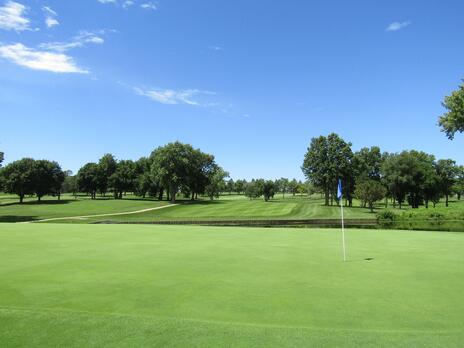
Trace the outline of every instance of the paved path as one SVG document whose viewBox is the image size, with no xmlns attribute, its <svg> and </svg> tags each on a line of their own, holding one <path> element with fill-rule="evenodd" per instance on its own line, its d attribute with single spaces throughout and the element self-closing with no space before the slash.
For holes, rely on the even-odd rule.
<svg viewBox="0 0 464 348">
<path fill-rule="evenodd" d="M 48 222 L 52 221 L 69 220 L 74 219 L 79 220 L 83 220 L 89 218 L 100 217 L 104 217 L 124 215 L 128 215 L 142 213 L 150 211 L 158 210 L 171 207 L 178 205 L 179 204 L 171 204 L 167 205 L 158 207 L 150 208 L 134 211 L 128 212 L 114 213 L 100 214 L 92 215 L 76 216 L 64 217 L 50 218 L 38 220 L 22 222 L 20 223 Z"/>
</svg>

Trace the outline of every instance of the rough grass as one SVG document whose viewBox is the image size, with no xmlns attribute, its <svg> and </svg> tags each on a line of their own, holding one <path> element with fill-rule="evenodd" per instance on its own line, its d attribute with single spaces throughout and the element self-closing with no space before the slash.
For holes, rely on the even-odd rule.
<svg viewBox="0 0 464 348">
<path fill-rule="evenodd" d="M 349 262 L 341 263 L 340 234 L 338 230 L 312 229 L 279 229 L 120 225 L 0 224 L 0 341 L 3 346 L 80 346 L 257 347 L 331 346 L 358 347 L 461 347 L 464 339 L 464 298 L 461 291 L 464 285 L 464 233 L 349 230 L 347 238 Z"/>
</svg>

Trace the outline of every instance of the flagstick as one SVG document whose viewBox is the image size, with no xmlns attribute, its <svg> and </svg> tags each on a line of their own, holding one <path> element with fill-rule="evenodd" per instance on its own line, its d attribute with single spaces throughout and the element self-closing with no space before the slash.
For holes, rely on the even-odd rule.
<svg viewBox="0 0 464 348">
<path fill-rule="evenodd" d="M 341 215 L 342 234 L 343 246 L 343 261 L 346 262 L 346 255 L 345 240 L 345 236 L 344 219 L 343 202 L 343 197 L 344 196 L 340 197 Z"/>
</svg>

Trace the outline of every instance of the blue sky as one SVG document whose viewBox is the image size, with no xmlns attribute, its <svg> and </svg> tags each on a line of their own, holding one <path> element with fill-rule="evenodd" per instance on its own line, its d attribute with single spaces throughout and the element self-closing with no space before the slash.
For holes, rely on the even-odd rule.
<svg viewBox="0 0 464 348">
<path fill-rule="evenodd" d="M 353 143 L 353 149 L 374 145 L 391 152 L 414 148 L 432 153 L 441 158 L 452 158 L 464 165 L 463 134 L 450 142 L 436 125 L 443 97 L 457 87 L 464 75 L 464 54 L 462 16 L 464 4 L 461 0 L 437 1 L 268 1 L 84 0 L 74 1 L 0 0 L 0 150 L 5 152 L 6 163 L 26 156 L 57 160 L 63 168 L 75 171 L 86 162 L 95 161 L 109 151 L 121 159 L 135 159 L 148 154 L 156 147 L 175 140 L 189 143 L 215 155 L 218 162 L 236 178 L 266 177 L 303 177 L 299 168 L 311 137 L 336 132 Z"/>
</svg>

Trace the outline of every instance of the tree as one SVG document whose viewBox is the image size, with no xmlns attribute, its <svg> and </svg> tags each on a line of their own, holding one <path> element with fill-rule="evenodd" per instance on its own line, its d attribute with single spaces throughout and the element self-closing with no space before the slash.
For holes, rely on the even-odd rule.
<svg viewBox="0 0 464 348">
<path fill-rule="evenodd" d="M 226 185 L 226 189 L 229 193 L 229 195 L 232 194 L 232 193 L 235 189 L 235 183 L 233 179 L 232 178 L 228 180 Z"/>
<path fill-rule="evenodd" d="M 34 190 L 39 202 L 43 196 L 50 194 L 54 194 L 58 195 L 58 199 L 60 199 L 61 191 L 61 187 L 63 183 L 65 178 L 65 174 L 57 162 L 55 162 L 44 160 L 38 160 L 34 162 Z"/>
<path fill-rule="evenodd" d="M 285 193 L 289 190 L 290 184 L 288 179 L 282 177 L 276 181 L 276 190 L 277 190 L 282 193 L 282 198 L 285 198 Z"/>
<path fill-rule="evenodd" d="M 225 183 L 225 179 L 230 175 L 220 167 L 219 166 L 215 166 L 214 170 L 210 173 L 209 179 L 209 183 L 207 184 L 205 188 L 205 192 L 212 201 L 214 198 L 218 198 L 220 193 L 222 192 L 226 184 Z"/>
<path fill-rule="evenodd" d="M 411 151 L 404 151 L 399 154 L 391 154 L 386 156 L 382 166 L 383 180 L 392 197 L 399 203 L 400 207 L 407 197 L 408 201 L 412 208 L 418 208 L 424 199 L 424 194 L 427 184 L 427 179 L 434 175 L 434 156 L 418 151 L 413 150 Z"/>
<path fill-rule="evenodd" d="M 458 90 L 452 92 L 451 96 L 446 96 L 442 104 L 447 110 L 439 119 L 439 124 L 442 130 L 446 134 L 448 138 L 452 140 L 457 132 L 463 133 L 464 129 L 464 84 L 461 84 L 458 88 Z"/>
<path fill-rule="evenodd" d="M 114 156 L 108 153 L 101 158 L 98 163 L 99 174 L 98 179 L 98 191 L 105 196 L 108 190 L 109 182 L 109 178 L 113 175 L 116 170 L 117 166 L 117 162 Z"/>
<path fill-rule="evenodd" d="M 455 161 L 450 159 L 444 160 L 439 160 L 436 165 L 436 169 L 439 180 L 438 179 L 439 186 L 443 195 L 445 196 L 445 202 L 447 208 L 449 204 L 449 197 L 452 193 L 453 187 L 456 181 L 456 177 L 458 174 L 458 168 Z"/>
<path fill-rule="evenodd" d="M 180 189 L 185 192 L 187 191 L 194 197 L 205 190 L 213 173 L 215 172 L 216 165 L 214 161 L 214 156 L 204 153 L 188 144 L 183 144 L 179 142 L 174 142 L 158 148 L 153 151 L 150 157 L 153 163 L 151 169 L 152 175 L 159 183 L 163 187 L 167 189 L 170 199 L 174 202 Z"/>
<path fill-rule="evenodd" d="M 456 182 L 454 187 L 453 189 L 454 191 L 457 195 L 458 200 L 461 200 L 461 198 L 464 193 L 464 166 L 459 166 L 457 170 Z"/>
<path fill-rule="evenodd" d="M 363 202 L 366 202 L 371 212 L 375 211 L 374 210 L 374 203 L 384 198 L 386 193 L 385 187 L 378 181 L 371 179 L 365 179 L 365 180 L 357 184 L 355 191 L 355 196 Z"/>
<path fill-rule="evenodd" d="M 293 196 L 298 192 L 299 186 L 299 182 L 295 179 L 294 179 L 288 182 L 288 189 Z"/>
<path fill-rule="evenodd" d="M 153 151 L 151 157 L 153 161 L 153 165 L 162 186 L 166 187 L 170 196 L 171 201 L 175 202 L 177 192 L 181 186 L 185 181 L 188 170 L 189 162 L 193 148 L 189 145 L 183 144 L 179 142 L 170 143 Z"/>
<path fill-rule="evenodd" d="M 259 198 L 262 194 L 260 184 L 259 182 L 253 179 L 253 180 L 247 183 L 246 185 L 245 192 L 245 196 L 252 200 L 256 198 Z"/>
<path fill-rule="evenodd" d="M 247 183 L 246 180 L 237 180 L 235 183 L 235 189 L 237 193 L 239 195 L 244 192 L 245 188 Z"/>
<path fill-rule="evenodd" d="M 336 134 L 332 133 L 326 137 L 322 136 L 317 138 L 313 138 L 305 156 L 302 167 L 302 171 L 310 182 L 317 187 L 323 190 L 325 198 L 325 205 L 329 205 L 329 199 L 332 205 L 333 200 L 336 195 L 338 179 L 343 179 L 344 195 L 351 205 L 352 199 L 351 192 L 352 194 L 353 183 L 351 161 L 353 154 L 351 150 L 351 143 L 346 142 Z"/>
<path fill-rule="evenodd" d="M 0 168 L 1 166 L 2 161 L 3 163 L 4 157 L 4 153 L 0 151 Z"/>
<path fill-rule="evenodd" d="M 129 191 L 133 191 L 135 187 L 136 177 L 136 166 L 134 161 L 130 160 L 122 160 L 118 162 L 116 170 L 110 177 L 108 181 L 109 186 L 112 188 L 115 199 L 122 199 L 123 194 Z"/>
<path fill-rule="evenodd" d="M 150 194 L 156 195 L 157 188 L 154 187 L 150 171 L 151 165 L 151 161 L 147 157 L 143 157 L 135 162 L 135 172 L 134 193 L 139 196 L 146 197 L 147 193 L 152 193 Z"/>
<path fill-rule="evenodd" d="M 272 180 L 262 181 L 262 194 L 266 202 L 273 198 L 274 197 L 275 189 L 275 185 L 273 181 Z"/>
<path fill-rule="evenodd" d="M 76 175 L 72 175 L 72 171 L 66 171 L 65 173 L 65 177 L 62 185 L 61 192 L 66 193 L 71 193 L 76 196 L 78 189 L 77 181 L 77 177 Z"/>
<path fill-rule="evenodd" d="M 371 179 L 379 181 L 381 177 L 382 155 L 379 147 L 375 146 L 369 148 L 365 147 L 358 151 L 353 154 L 352 164 L 353 166 L 353 173 L 356 181 L 361 181 L 367 179 Z"/>
<path fill-rule="evenodd" d="M 94 163 L 87 163 L 78 171 L 77 178 L 77 182 L 79 190 L 86 193 L 91 195 L 91 199 L 96 199 L 96 194 L 98 187 L 99 181 L 99 177 L 100 173 L 98 164 Z"/>
<path fill-rule="evenodd" d="M 19 196 L 20 203 L 24 203 L 23 202 L 25 195 L 33 194 L 35 190 L 34 184 L 35 184 L 34 164 L 34 160 L 30 158 L 26 158 L 13 162 L 2 168 L 1 173 L 2 180 L 5 192 L 8 193 L 15 194 Z"/>
</svg>

